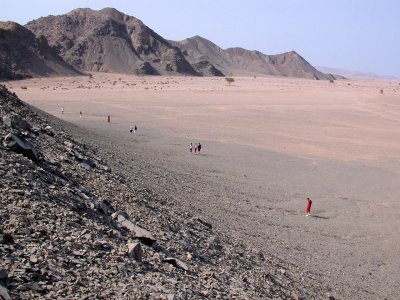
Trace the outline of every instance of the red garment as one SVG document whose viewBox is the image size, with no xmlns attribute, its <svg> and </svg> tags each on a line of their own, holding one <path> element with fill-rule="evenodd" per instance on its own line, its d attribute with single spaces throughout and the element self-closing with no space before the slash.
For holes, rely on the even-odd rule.
<svg viewBox="0 0 400 300">
<path fill-rule="evenodd" d="M 313 201 L 309 198 L 307 198 L 307 203 L 306 210 L 307 214 L 310 214 L 312 202 Z"/>
</svg>

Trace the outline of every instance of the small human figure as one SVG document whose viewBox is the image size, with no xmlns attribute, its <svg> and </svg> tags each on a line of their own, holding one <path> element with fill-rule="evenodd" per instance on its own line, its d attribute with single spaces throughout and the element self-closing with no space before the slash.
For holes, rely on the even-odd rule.
<svg viewBox="0 0 400 300">
<path fill-rule="evenodd" d="M 109 114 L 107 119 L 108 123 L 110 123 L 110 116 Z"/>
<path fill-rule="evenodd" d="M 309 198 L 307 198 L 306 213 L 307 216 L 310 216 L 311 212 L 312 200 Z"/>
<path fill-rule="evenodd" d="M 82 119 L 82 111 L 80 111 L 80 119 Z"/>
<path fill-rule="evenodd" d="M 197 148 L 198 152 L 198 154 L 200 154 L 201 148 L 202 147 L 199 141 Z"/>
<path fill-rule="evenodd" d="M 193 146 L 192 141 L 189 145 L 189 151 L 192 155 Z"/>
<path fill-rule="evenodd" d="M 132 135 L 133 131 L 134 127 L 131 125 L 130 124 L 129 130 Z"/>
<path fill-rule="evenodd" d="M 198 146 L 196 142 L 194 145 L 194 154 L 197 154 Z"/>
<path fill-rule="evenodd" d="M 136 136 L 136 133 L 138 129 L 138 128 L 135 124 L 134 129 L 134 133 Z"/>
<path fill-rule="evenodd" d="M 64 111 L 64 106 L 61 106 L 61 112 L 63 115 Z"/>
</svg>

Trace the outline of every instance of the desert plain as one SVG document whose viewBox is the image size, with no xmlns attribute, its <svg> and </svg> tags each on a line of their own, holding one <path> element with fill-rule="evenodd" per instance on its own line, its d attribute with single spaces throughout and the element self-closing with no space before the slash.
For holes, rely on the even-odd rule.
<svg viewBox="0 0 400 300">
<path fill-rule="evenodd" d="M 88 141 L 108 153 L 121 172 L 141 177 L 149 187 L 174 198 L 177 206 L 204 214 L 222 232 L 241 237 L 244 243 L 249 243 L 299 268 L 313 273 L 320 282 L 331 287 L 345 298 L 362 299 L 395 299 L 399 297 L 400 253 L 400 173 L 400 84 L 395 81 L 353 80 L 324 81 L 270 77 L 236 77 L 231 86 L 221 77 L 154 77 L 99 73 L 93 73 L 92 77 L 39 78 L 5 83 L 8 88 L 16 93 L 22 100 L 80 128 L 79 133 Z M 201 155 L 189 154 L 189 142 L 202 144 Z M 305 210 L 307 196 L 313 200 L 312 215 L 307 218 Z M 129 131 L 129 125 L 138 125 L 138 132 L 132 135 Z M 156 174 L 167 171 L 170 176 L 161 178 Z M 109 114 L 111 123 L 106 122 Z"/>
</svg>

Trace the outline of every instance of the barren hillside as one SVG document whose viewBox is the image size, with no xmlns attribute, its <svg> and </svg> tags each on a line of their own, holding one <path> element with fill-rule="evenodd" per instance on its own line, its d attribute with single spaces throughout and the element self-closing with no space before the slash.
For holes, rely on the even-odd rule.
<svg viewBox="0 0 400 300">
<path fill-rule="evenodd" d="M 68 64 L 49 47 L 46 39 L 42 36 L 35 37 L 33 33 L 24 27 L 14 22 L 0 22 L 0 79 L 20 79 L 29 77 L 42 76 L 78 75 L 80 73 Z"/>
<path fill-rule="evenodd" d="M 233 48 L 223 49 L 210 41 L 199 36 L 196 36 L 185 40 L 172 43 L 180 48 L 185 55 L 186 59 L 193 64 L 202 61 L 208 61 L 226 75 L 246 76 L 251 75 L 268 75 L 294 77 L 317 79 L 335 79 L 332 75 L 323 73 L 317 70 L 302 57 L 294 51 L 276 55 L 267 55 L 257 51 L 252 51 L 237 47 Z"/>
<path fill-rule="evenodd" d="M 45 17 L 29 22 L 26 26 L 37 35 L 43 34 L 65 60 L 80 70 L 153 75 L 174 75 L 179 74 L 198 75 L 191 65 L 187 62 L 178 48 L 174 47 L 167 41 L 134 17 L 128 16 L 112 8 L 106 8 L 98 11 L 87 9 L 76 9 L 65 15 Z"/>
</svg>

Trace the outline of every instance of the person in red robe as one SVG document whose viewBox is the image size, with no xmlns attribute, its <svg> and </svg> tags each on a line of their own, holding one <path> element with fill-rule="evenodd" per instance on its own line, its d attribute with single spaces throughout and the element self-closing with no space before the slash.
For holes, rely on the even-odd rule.
<svg viewBox="0 0 400 300">
<path fill-rule="evenodd" d="M 307 198 L 307 202 L 306 211 L 307 216 L 310 216 L 311 212 L 312 200 L 309 198 Z"/>
</svg>

